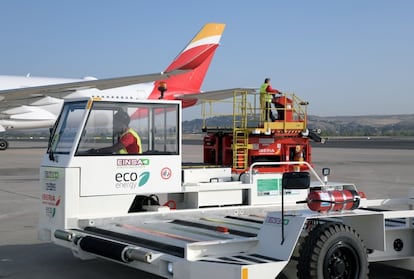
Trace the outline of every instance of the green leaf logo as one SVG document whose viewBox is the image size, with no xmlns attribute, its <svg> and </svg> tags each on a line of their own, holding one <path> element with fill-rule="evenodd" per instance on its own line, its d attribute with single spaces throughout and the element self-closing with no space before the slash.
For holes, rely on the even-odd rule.
<svg viewBox="0 0 414 279">
<path fill-rule="evenodd" d="M 141 173 L 139 177 L 140 177 L 138 187 L 140 187 L 144 185 L 148 182 L 150 175 L 151 174 L 147 171 L 142 173 Z"/>
</svg>

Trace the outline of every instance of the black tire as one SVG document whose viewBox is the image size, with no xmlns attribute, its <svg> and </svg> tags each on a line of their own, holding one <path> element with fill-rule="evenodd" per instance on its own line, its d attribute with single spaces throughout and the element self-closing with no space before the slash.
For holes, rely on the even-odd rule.
<svg viewBox="0 0 414 279">
<path fill-rule="evenodd" d="M 274 279 L 289 279 L 289 277 L 282 273 L 281 273 Z"/>
<path fill-rule="evenodd" d="M 299 250 L 299 258 L 297 266 L 297 274 L 300 279 L 316 278 L 333 279 L 353 279 L 368 278 L 369 270 L 366 247 L 355 230 L 348 226 L 339 223 L 329 222 L 318 226 L 309 233 L 302 244 Z"/>
<path fill-rule="evenodd" d="M 8 141 L 4 139 L 0 139 L 0 150 L 2 151 L 7 149 L 8 147 Z"/>
</svg>

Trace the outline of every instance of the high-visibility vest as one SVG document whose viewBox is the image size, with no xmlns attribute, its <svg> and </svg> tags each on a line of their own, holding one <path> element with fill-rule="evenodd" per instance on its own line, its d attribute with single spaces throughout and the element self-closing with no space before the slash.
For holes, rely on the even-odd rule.
<svg viewBox="0 0 414 279">
<path fill-rule="evenodd" d="M 128 133 L 132 134 L 135 137 L 138 148 L 138 153 L 140 154 L 142 153 L 142 149 L 141 142 L 139 135 L 131 128 L 130 128 L 119 137 L 121 138 Z M 125 148 L 120 149 L 118 153 L 121 154 L 128 154 L 128 152 L 126 148 L 124 147 Z"/>
<path fill-rule="evenodd" d="M 262 103 L 267 102 L 271 102 L 272 100 L 272 95 L 267 92 L 266 90 L 269 85 L 268 83 L 264 83 L 260 88 L 260 98 Z"/>
</svg>

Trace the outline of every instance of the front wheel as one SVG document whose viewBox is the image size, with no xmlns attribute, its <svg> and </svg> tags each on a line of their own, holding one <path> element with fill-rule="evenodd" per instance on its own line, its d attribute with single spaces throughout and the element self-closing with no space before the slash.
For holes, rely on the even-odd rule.
<svg viewBox="0 0 414 279">
<path fill-rule="evenodd" d="M 6 150 L 8 147 L 8 141 L 4 139 L 0 139 L 0 150 Z"/>
<path fill-rule="evenodd" d="M 300 279 L 310 278 L 351 279 L 368 278 L 369 269 L 366 248 L 363 242 L 355 230 L 348 226 L 340 223 L 329 222 L 318 226 L 309 233 L 299 250 L 299 259 L 297 267 L 297 274 Z"/>
</svg>

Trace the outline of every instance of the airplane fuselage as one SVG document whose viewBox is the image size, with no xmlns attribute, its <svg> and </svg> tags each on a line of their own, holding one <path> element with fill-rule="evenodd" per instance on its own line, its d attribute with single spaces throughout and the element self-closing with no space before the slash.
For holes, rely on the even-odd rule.
<svg viewBox="0 0 414 279">
<path fill-rule="evenodd" d="M 79 90 L 73 92 L 69 91 L 63 94 L 60 92 L 54 98 L 52 94 L 46 97 L 29 99 L 25 100 L 27 104 L 19 107 L 15 107 L 13 102 L 10 103 L 10 109 L 3 111 L 0 115 L 0 124 L 3 128 L 3 130 L 43 128 L 52 126 L 55 121 L 57 116 L 60 112 L 64 98 L 91 97 L 98 97 L 108 99 L 132 100 L 141 99 L 148 99 L 154 88 L 154 83 L 141 83 L 143 84 L 132 85 L 110 89 L 100 90 L 94 88 Z M 15 76 L 0 76 L 0 91 L 9 89 L 39 86 L 51 84 L 68 83 L 82 80 L 71 79 Z"/>
</svg>

